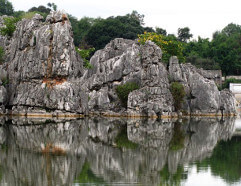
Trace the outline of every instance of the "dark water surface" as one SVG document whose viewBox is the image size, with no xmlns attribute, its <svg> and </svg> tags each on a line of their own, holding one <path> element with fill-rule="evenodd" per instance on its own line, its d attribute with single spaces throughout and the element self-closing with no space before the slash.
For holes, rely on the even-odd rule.
<svg viewBox="0 0 241 186">
<path fill-rule="evenodd" d="M 201 185 L 241 185 L 241 137 L 235 123 L 239 123 L 233 118 L 225 118 L 224 122 L 219 119 L 195 119 L 178 121 L 138 120 L 130 120 L 114 118 L 98 118 L 74 120 L 56 120 L 38 119 L 0 118 L 0 185 L 19 186 L 41 186 L 72 185 L 76 186 L 83 185 Z"/>
</svg>

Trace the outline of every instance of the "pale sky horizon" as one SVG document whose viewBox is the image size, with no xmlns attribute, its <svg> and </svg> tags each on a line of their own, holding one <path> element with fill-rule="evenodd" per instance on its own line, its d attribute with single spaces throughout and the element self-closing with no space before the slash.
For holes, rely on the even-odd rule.
<svg viewBox="0 0 241 186">
<path fill-rule="evenodd" d="M 9 0 L 13 4 L 15 11 L 20 10 L 26 11 L 32 7 L 42 5 L 47 6 L 48 1 L 56 4 L 59 10 L 63 10 L 79 19 L 85 16 L 97 18 L 98 17 L 106 18 L 112 16 L 125 15 L 135 10 L 139 13 L 145 15 L 144 21 L 146 26 L 154 27 L 159 27 L 167 30 L 167 33 L 172 34 L 177 34 L 178 28 L 189 27 L 191 32 L 194 36 L 195 40 L 199 35 L 203 38 L 212 38 L 212 34 L 217 30 L 221 30 L 230 23 L 233 23 L 241 25 L 241 0 L 232 0 L 228 1 L 224 0 L 182 0 L 183 1 L 177 0 L 146 0 L 148 1 L 126 0 L 117 1 L 109 0 L 88 0 L 90 1 L 82 0 L 70 0 L 66 1 L 62 0 L 41 0 L 37 1 L 27 0 Z"/>
</svg>

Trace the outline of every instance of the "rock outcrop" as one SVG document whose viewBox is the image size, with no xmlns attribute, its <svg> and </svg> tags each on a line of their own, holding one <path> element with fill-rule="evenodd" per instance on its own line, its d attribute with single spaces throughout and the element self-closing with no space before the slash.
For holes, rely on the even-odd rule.
<svg viewBox="0 0 241 186">
<path fill-rule="evenodd" d="M 6 61 L 4 65 L 0 65 L 0 70 L 4 68 L 7 73 L 7 85 L 5 85 L 7 92 L 7 98 L 0 98 L 6 102 L 11 114 L 36 115 L 51 115 L 55 116 L 75 114 L 87 114 L 138 116 L 161 117 L 171 117 L 177 115 L 174 106 L 174 100 L 169 88 L 172 81 L 180 82 L 185 87 L 186 97 L 182 109 L 183 113 L 190 114 L 210 114 L 214 115 L 221 114 L 220 109 L 222 106 L 224 114 L 233 114 L 235 109 L 233 96 L 228 91 L 220 92 L 213 81 L 203 76 L 204 72 L 196 68 L 190 64 L 179 64 L 176 56 L 170 59 L 169 67 L 162 62 L 162 51 L 158 46 L 148 40 L 143 46 L 136 41 L 118 38 L 112 41 L 103 49 L 96 52 L 90 61 L 92 68 L 88 69 L 83 68 L 83 61 L 80 56 L 76 53 L 73 41 L 71 26 L 67 16 L 63 11 L 50 12 L 44 23 L 42 16 L 37 14 L 31 19 L 24 19 L 17 23 L 17 27 L 12 38 L 6 41 L 6 38 L 1 36 L 0 43 L 4 46 L 6 53 Z M 117 95 L 116 90 L 117 86 L 126 84 L 127 83 L 135 83 L 140 88 L 133 91 L 128 95 L 127 107 L 124 107 Z M 2 26 L 1 17 L 0 22 L 0 26 Z"/>
<path fill-rule="evenodd" d="M 89 96 L 89 108 L 91 112 L 96 112 L 96 111 L 112 113 L 113 112 L 122 112 L 127 115 L 132 116 L 139 116 L 143 115 L 154 116 L 166 114 L 170 114 L 172 111 L 172 104 L 173 106 L 172 96 L 169 90 L 168 73 L 165 66 L 161 61 L 162 54 L 161 49 L 151 42 L 148 42 L 144 45 L 139 45 L 138 42 L 122 39 L 115 39 L 108 44 L 104 49 L 96 52 L 90 61 L 94 69 L 85 72 L 84 80 L 87 85 L 90 91 Z M 123 109 L 119 100 L 116 94 L 116 88 L 118 85 L 127 83 L 128 82 L 135 82 L 140 88 L 130 93 L 128 97 L 127 110 L 127 114 Z"/>
<path fill-rule="evenodd" d="M 6 61 L 9 83 L 8 89 L 9 99 L 8 103 L 12 108 L 12 113 L 16 114 L 20 113 L 25 115 L 27 112 L 44 113 L 46 110 L 51 111 L 55 111 L 79 113 L 85 113 L 88 111 L 85 99 L 87 100 L 87 95 L 76 80 L 81 77 L 83 72 L 82 59 L 76 54 L 72 36 L 71 26 L 68 19 L 59 19 L 66 16 L 65 12 L 57 12 L 53 12 L 47 17 L 46 22 L 42 22 L 43 17 L 37 14 L 31 19 L 23 19 L 22 21 L 18 22 L 16 30 L 6 50 L 7 57 Z"/>
<path fill-rule="evenodd" d="M 187 112 L 194 114 L 200 115 L 205 114 L 217 114 L 221 112 L 222 108 L 226 109 L 222 111 L 227 114 L 235 113 L 235 101 L 230 91 L 226 90 L 219 91 L 214 81 L 204 77 L 202 74 L 205 73 L 200 69 L 198 69 L 189 63 L 185 64 L 179 64 L 177 57 L 171 57 L 169 63 L 169 72 L 171 80 L 172 81 L 180 82 L 184 86 L 186 94 L 185 104 L 183 109 Z"/>
</svg>

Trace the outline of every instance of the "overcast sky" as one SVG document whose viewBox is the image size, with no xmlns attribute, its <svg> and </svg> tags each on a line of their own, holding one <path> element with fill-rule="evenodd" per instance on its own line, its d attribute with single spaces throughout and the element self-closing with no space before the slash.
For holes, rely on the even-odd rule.
<svg viewBox="0 0 241 186">
<path fill-rule="evenodd" d="M 114 0 L 34 0 L 9 0 L 13 5 L 15 10 L 27 10 L 34 6 L 42 5 L 46 6 L 48 2 L 54 2 L 60 10 L 64 10 L 69 13 L 78 18 L 85 16 L 92 17 L 99 17 L 106 18 L 110 16 L 124 15 L 135 10 L 144 15 L 145 26 L 158 27 L 166 29 L 168 33 L 177 34 L 177 29 L 183 27 L 189 27 L 195 38 L 199 36 L 206 38 L 211 38 L 213 33 L 217 30 L 220 30 L 230 23 L 241 24 L 241 0 L 164 0 L 122 0 L 118 1 Z"/>
</svg>

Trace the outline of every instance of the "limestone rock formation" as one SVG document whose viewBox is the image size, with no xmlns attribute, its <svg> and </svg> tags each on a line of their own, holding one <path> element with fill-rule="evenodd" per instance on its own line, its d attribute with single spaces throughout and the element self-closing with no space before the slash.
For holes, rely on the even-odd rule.
<svg viewBox="0 0 241 186">
<path fill-rule="evenodd" d="M 53 12 L 47 17 L 47 21 L 42 23 L 43 17 L 37 14 L 31 19 L 24 19 L 18 23 L 14 35 L 11 39 L 10 44 L 6 48 L 7 59 L 6 59 L 9 83 L 8 91 L 9 95 L 9 105 L 13 106 L 13 113 L 23 112 L 23 109 L 29 110 L 31 107 L 31 113 L 42 109 L 45 110 L 59 110 L 66 112 L 87 113 L 87 100 L 87 96 L 81 88 L 76 80 L 81 77 L 83 72 L 82 59 L 76 54 L 73 42 L 71 26 L 65 12 L 57 11 L 59 12 Z"/>
<path fill-rule="evenodd" d="M 0 34 L 0 47 L 1 47 L 5 48 L 9 43 L 7 36 L 4 36 Z M 0 27 L 4 27 L 4 18 L 9 17 L 5 15 L 4 16 L 0 16 Z"/>
<path fill-rule="evenodd" d="M 89 60 L 93 68 L 89 69 L 83 68 L 83 61 L 80 56 L 76 53 L 72 35 L 71 25 L 65 12 L 61 11 L 52 12 L 47 17 L 44 23 L 43 17 L 37 13 L 32 19 L 24 19 L 17 23 L 17 27 L 12 38 L 0 37 L 0 44 L 4 47 L 6 55 L 6 62 L 0 66 L 0 79 L 7 79 L 8 84 L 6 85 L 7 99 L 2 96 L 0 100 L 4 99 L 8 106 L 11 110 L 10 114 L 22 114 L 53 115 L 55 116 L 73 114 L 87 114 L 138 116 L 147 116 L 151 117 L 166 116 L 170 117 L 176 114 L 173 97 L 169 89 L 171 82 L 176 81 L 181 83 L 185 88 L 186 96 L 182 110 L 189 114 L 220 114 L 220 108 L 225 108 L 224 113 L 231 114 L 235 112 L 234 100 L 232 94 L 226 91 L 220 92 L 214 82 L 207 73 L 189 64 L 179 64 L 178 60 L 175 56 L 171 57 L 169 66 L 162 62 L 162 52 L 160 48 L 152 42 L 148 41 L 143 45 L 135 41 L 118 38 L 113 40 L 103 49 L 95 52 L 94 56 Z M 117 86 L 126 84 L 127 83 L 135 83 L 140 88 L 129 93 L 126 107 L 121 103 L 116 91 Z M 0 27 L 3 26 L 3 16 L 0 19 Z"/>
<path fill-rule="evenodd" d="M 175 81 L 180 83 L 184 86 L 186 94 L 185 104 L 183 109 L 190 113 L 195 114 L 216 114 L 220 113 L 221 106 L 225 108 L 225 114 L 235 113 L 234 97 L 232 95 L 228 90 L 219 91 L 214 81 L 210 79 L 206 78 L 201 74 L 203 74 L 202 70 L 198 69 L 194 66 L 188 63 L 186 64 L 179 64 L 177 57 L 171 57 L 169 64 L 169 72 L 171 81 Z"/>
<path fill-rule="evenodd" d="M 145 45 L 141 45 L 137 42 L 119 38 L 112 41 L 102 50 L 97 51 L 91 59 L 91 63 L 94 68 L 86 72 L 84 78 L 88 88 L 90 90 L 89 97 L 89 107 L 90 111 L 94 112 L 98 110 L 101 112 L 106 112 L 110 113 L 115 112 L 123 112 L 123 109 L 116 94 L 116 87 L 121 84 L 124 84 L 128 82 L 133 82 L 139 85 L 140 89 L 131 92 L 128 97 L 127 112 L 128 116 L 139 116 L 143 115 L 154 116 L 172 113 L 172 97 L 169 90 L 168 73 L 165 66 L 161 61 L 162 54 L 161 49 L 151 42 L 147 42 Z"/>
</svg>

